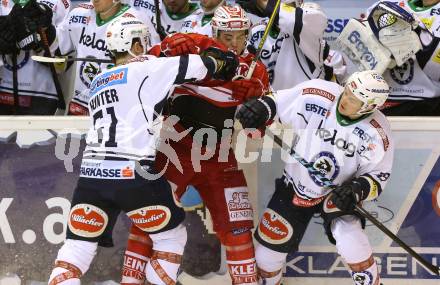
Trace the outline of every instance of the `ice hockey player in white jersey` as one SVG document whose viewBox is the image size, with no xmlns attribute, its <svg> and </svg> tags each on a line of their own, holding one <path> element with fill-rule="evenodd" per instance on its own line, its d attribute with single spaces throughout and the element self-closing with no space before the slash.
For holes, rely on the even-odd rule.
<svg viewBox="0 0 440 285">
<path fill-rule="evenodd" d="M 93 0 L 89 3 L 83 3 L 69 13 L 68 17 L 57 29 L 57 37 L 60 51 L 62 55 L 74 55 L 82 58 L 89 57 L 101 59 L 110 59 L 110 55 L 105 42 L 105 32 L 108 25 L 117 18 L 124 18 L 135 17 L 143 21 L 151 31 L 151 38 L 152 44 L 159 42 L 159 37 L 149 22 L 147 16 L 140 13 L 128 5 L 124 4 L 119 0 Z M 102 69 L 106 69 L 109 64 L 80 61 L 76 65 L 74 91 L 73 98 L 69 105 L 68 114 L 73 115 L 86 115 L 88 100 L 81 95 L 84 90 L 90 87 L 90 84 L 96 74 Z"/>
<path fill-rule="evenodd" d="M 262 62 L 266 65 L 270 78 L 271 86 L 276 90 L 290 88 L 306 80 L 317 78 L 324 78 L 328 80 L 332 78 L 332 73 L 330 68 L 324 69 L 324 61 L 328 56 L 330 49 L 323 37 L 325 29 L 327 26 L 327 18 L 317 3 L 301 3 L 304 1 L 291 1 L 291 4 L 281 3 L 278 15 L 266 41 L 263 46 L 261 57 Z M 257 48 L 262 37 L 267 24 L 267 20 L 252 28 L 249 42 L 252 47 Z M 266 15 L 270 16 L 275 6 L 275 0 L 269 0 L 265 10 Z"/>
<path fill-rule="evenodd" d="M 83 155 L 79 178 L 72 200 L 65 243 L 58 252 L 54 268 L 49 280 L 49 285 L 80 285 L 80 278 L 87 272 L 99 246 L 112 246 L 112 231 L 121 210 L 142 230 L 149 233 L 153 244 L 153 255 L 145 269 L 148 282 L 159 285 L 175 284 L 186 240 L 186 229 L 181 223 L 184 218 L 184 211 L 174 203 L 171 188 L 166 179 L 156 172 L 153 166 L 156 151 L 154 126 L 157 122 L 164 102 L 173 85 L 210 78 L 230 80 L 230 72 L 238 67 L 238 60 L 232 52 L 217 51 L 205 56 L 193 55 L 165 58 L 157 58 L 151 55 L 135 57 L 146 53 L 149 40 L 147 27 L 140 21 L 132 17 L 120 17 L 109 25 L 106 33 L 108 50 L 114 55 L 116 66 L 100 73 L 94 78 L 90 86 L 88 106 L 91 126 L 87 135 L 87 145 Z"/>
<path fill-rule="evenodd" d="M 348 265 L 355 284 L 369 284 L 378 285 L 380 281 L 378 271 L 367 236 L 362 229 L 365 225 L 365 220 L 354 211 L 355 205 L 361 201 L 376 199 L 382 192 L 390 176 L 393 159 L 393 142 L 389 124 L 383 114 L 377 110 L 385 101 L 389 93 L 389 86 L 380 74 L 371 70 L 351 74 L 344 87 L 335 83 L 317 79 L 307 81 L 290 89 L 276 91 L 273 96 L 266 96 L 244 103 L 236 115 L 245 128 L 261 127 L 268 120 L 278 115 L 281 123 L 294 125 L 297 136 L 293 143 L 292 150 L 313 166 L 314 172 L 293 159 L 286 162 L 283 176 L 275 181 L 275 192 L 261 218 L 255 237 L 258 242 L 256 248 L 256 257 L 260 275 L 265 284 L 270 285 L 280 284 L 287 254 L 298 250 L 298 246 L 313 215 L 319 212 L 324 222 L 324 227 L 330 241 L 335 244 L 338 252 Z M 320 177 L 329 178 L 336 187 L 325 187 Z"/>
<path fill-rule="evenodd" d="M 67 15 L 70 8 L 70 0 L 43 0 L 17 1 L 7 0 L 0 5 L 0 62 L 4 62 L 0 66 L 0 115 L 20 114 L 25 115 L 53 115 L 58 107 L 58 98 L 63 94 L 58 94 L 49 67 L 30 59 L 32 55 L 42 55 L 44 48 L 42 39 L 38 32 L 44 30 L 48 38 L 48 45 L 55 40 L 55 26 L 59 25 Z M 16 69 L 16 76 L 14 76 L 14 65 Z M 12 54 L 16 55 L 16 60 Z"/>
<path fill-rule="evenodd" d="M 155 26 L 162 40 L 167 35 L 178 32 L 181 32 L 183 27 L 188 27 L 192 25 L 194 17 L 196 19 L 203 14 L 197 3 L 194 3 L 187 0 L 158 0 L 159 6 L 159 11 L 156 12 L 155 0 L 130 0 L 130 4 L 136 9 L 146 14 L 151 24 Z M 159 15 L 159 22 L 157 15 Z"/>
<path fill-rule="evenodd" d="M 391 86 L 391 93 L 383 111 L 387 115 L 395 115 L 436 116 L 440 115 L 440 25 L 440 0 L 402 0 L 398 1 L 386 1 L 392 2 L 408 11 L 416 17 L 432 34 L 427 36 L 422 29 L 417 29 L 423 49 L 418 52 L 415 58 L 411 58 L 401 66 L 386 70 L 383 76 Z M 379 1 L 369 8 L 369 12 L 379 3 Z"/>
</svg>

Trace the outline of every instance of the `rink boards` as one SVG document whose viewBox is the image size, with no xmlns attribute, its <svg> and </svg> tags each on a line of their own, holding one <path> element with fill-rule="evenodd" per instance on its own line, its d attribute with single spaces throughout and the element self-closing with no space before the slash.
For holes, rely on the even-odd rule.
<svg viewBox="0 0 440 285">
<path fill-rule="evenodd" d="M 0 225 L 0 276 L 15 274 L 24 282 L 46 280 L 57 251 L 64 237 L 65 223 L 70 205 L 69 200 L 77 179 L 83 141 L 81 137 L 88 125 L 88 120 L 84 118 L 53 117 L 49 118 L 7 118 L 0 118 Z M 394 233 L 435 265 L 440 263 L 440 119 L 392 118 L 392 124 L 396 147 L 393 173 L 387 187 L 377 203 L 371 203 L 364 206 Z M 337 282 L 341 284 L 351 284 L 343 263 L 335 253 L 334 247 L 328 242 L 322 229 L 320 218 L 314 218 L 305 236 L 299 253 L 289 256 L 285 272 L 287 284 L 309 284 L 322 285 Z M 210 235 L 209 213 L 201 209 L 188 213 L 186 225 L 191 236 L 186 251 L 187 256 L 197 255 L 204 260 L 198 263 L 193 257 L 185 259 L 184 273 L 180 277 L 182 284 L 200 284 L 205 281 L 193 277 L 189 274 L 202 275 L 214 284 L 228 284 L 228 277 L 221 263 L 222 255 L 214 235 Z M 438 284 L 439 279 L 429 273 L 399 247 L 372 225 L 368 224 L 366 230 L 374 249 L 381 273 L 387 284 L 416 284 L 418 280 L 424 284 Z M 262 163 L 259 156 L 254 162 L 241 164 L 248 181 L 257 220 L 273 190 L 273 180 L 281 174 L 282 162 L 280 149 L 275 146 L 272 150 L 271 163 Z M 91 281 L 118 280 L 129 223 L 126 219 L 120 218 L 114 232 L 115 247 L 101 250 L 95 264 L 85 278 L 84 284 L 95 284 Z M 246 156 L 251 152 L 259 153 L 263 141 L 248 141 Z M 199 251 L 207 248 L 209 252 L 204 258 Z M 243 147 L 241 141 L 237 147 Z"/>
</svg>

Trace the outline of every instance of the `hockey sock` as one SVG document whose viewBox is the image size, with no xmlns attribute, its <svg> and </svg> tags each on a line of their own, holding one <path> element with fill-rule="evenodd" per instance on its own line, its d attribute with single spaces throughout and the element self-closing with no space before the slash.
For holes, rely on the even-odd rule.
<svg viewBox="0 0 440 285">
<path fill-rule="evenodd" d="M 177 273 L 180 266 L 183 253 L 187 238 L 186 228 L 182 225 L 179 226 L 171 230 L 170 230 L 156 234 L 149 234 L 153 242 L 153 253 L 147 266 L 146 275 L 147 281 L 153 284 L 160 285 L 176 285 Z"/>
<path fill-rule="evenodd" d="M 136 225 L 131 225 L 130 232 L 127 243 L 127 247 L 124 256 L 124 262 L 123 266 L 122 275 L 121 285 L 143 284 L 145 280 L 145 271 L 149 260 L 152 254 L 152 249 L 153 243 L 148 234 L 140 229 Z"/>
<path fill-rule="evenodd" d="M 243 284 L 252 285 L 257 285 L 257 274 L 255 257 L 254 248 L 252 240 L 252 235 L 249 229 L 240 233 L 226 232 L 228 233 L 217 233 L 221 242 L 225 247 L 226 251 L 226 261 L 233 285 Z"/>
<path fill-rule="evenodd" d="M 97 247 L 97 243 L 77 240 L 67 239 L 58 252 L 57 258 L 55 262 L 55 266 L 50 276 L 48 284 L 53 285 L 59 284 L 62 285 L 80 285 L 80 278 L 88 270 L 93 259 L 96 254 Z"/>
<path fill-rule="evenodd" d="M 256 248 L 255 252 L 258 270 L 259 277 L 263 282 L 263 284 L 270 285 L 277 285 L 281 284 L 282 276 L 282 269 L 284 265 L 286 259 L 287 253 L 279 252 L 273 250 L 256 242 Z"/>
<path fill-rule="evenodd" d="M 377 266 L 372 254 L 372 249 L 369 243 L 368 238 L 362 229 L 359 219 L 355 216 L 351 215 L 346 215 L 333 220 L 331 228 L 333 236 L 336 241 L 336 246 L 338 252 L 350 267 L 351 275 L 356 284 L 366 284 L 379 285 L 380 280 L 377 268 Z"/>
</svg>

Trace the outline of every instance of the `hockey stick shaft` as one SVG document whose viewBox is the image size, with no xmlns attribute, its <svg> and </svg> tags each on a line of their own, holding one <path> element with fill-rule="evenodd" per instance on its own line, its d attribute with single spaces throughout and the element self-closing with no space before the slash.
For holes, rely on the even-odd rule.
<svg viewBox="0 0 440 285">
<path fill-rule="evenodd" d="M 53 63 L 48 63 L 49 67 L 55 87 L 58 97 L 58 108 L 62 109 L 66 109 L 66 105 L 63 93 L 55 67 Z M 38 32 L 42 40 L 42 45 L 45 52 L 48 56 L 52 57 L 50 50 L 47 36 L 46 31 L 41 28 L 38 28 Z"/>
<path fill-rule="evenodd" d="M 36 56 L 31 56 L 32 60 L 40 62 L 53 63 L 61 63 L 79 61 L 83 61 L 101 63 L 112 63 L 114 62 L 110 59 L 106 59 L 88 58 L 82 58 L 62 57 L 54 57 Z"/>
<path fill-rule="evenodd" d="M 11 56 L 12 62 L 13 88 L 13 98 L 14 102 L 13 107 L 13 111 L 14 115 L 18 115 L 19 113 L 20 106 L 19 105 L 18 83 L 18 79 L 17 72 L 18 74 L 17 61 L 17 51 L 14 50 Z"/>
<path fill-rule="evenodd" d="M 375 218 L 367 211 L 357 204 L 355 207 L 356 211 L 371 222 L 384 233 L 403 248 L 406 251 L 430 271 L 436 275 L 440 275 L 440 268 L 432 264 L 426 260 L 422 257 L 404 242 L 389 230 L 379 221 Z M 318 179 L 323 183 L 325 187 L 336 187 L 329 179 L 321 175 L 319 171 L 315 169 L 312 163 L 308 162 L 300 156 L 291 148 L 278 136 L 275 135 L 270 129 L 266 129 L 266 134 L 273 139 L 275 143 L 279 145 L 282 149 L 286 151 L 296 160 L 315 176 Z"/>
<path fill-rule="evenodd" d="M 156 30 L 159 36 L 161 41 L 164 40 L 164 39 L 167 35 L 161 23 L 161 17 L 160 13 L 159 0 L 154 0 L 155 9 L 156 23 Z"/>
<path fill-rule="evenodd" d="M 265 42 L 273 25 L 275 19 L 278 12 L 281 1 L 282 0 L 277 0 L 273 11 L 267 25 L 265 29 L 262 37 L 257 48 L 255 57 L 253 58 L 250 66 L 248 71 L 246 75 L 246 79 L 250 79 L 251 78 L 255 68 L 256 68 L 257 61 L 260 59 L 262 50 Z"/>
</svg>

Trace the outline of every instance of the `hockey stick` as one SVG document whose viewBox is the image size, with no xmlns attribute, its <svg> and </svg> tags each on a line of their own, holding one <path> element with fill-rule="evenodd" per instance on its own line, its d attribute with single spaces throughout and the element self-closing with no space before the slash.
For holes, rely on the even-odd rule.
<svg viewBox="0 0 440 285">
<path fill-rule="evenodd" d="M 59 101 L 58 102 L 58 108 L 64 110 L 66 107 L 66 105 L 63 93 L 55 67 L 53 63 L 48 63 L 52 77 L 55 87 Z M 42 45 L 46 55 L 50 56 L 51 58 L 51 52 L 50 50 L 48 41 L 46 31 L 41 28 L 38 28 L 38 32 L 40 36 L 42 41 Z"/>
<path fill-rule="evenodd" d="M 167 35 L 162 25 L 161 24 L 161 19 L 159 5 L 159 0 L 154 0 L 155 9 L 156 23 L 156 30 L 159 36 L 161 41 L 167 36 Z"/>
<path fill-rule="evenodd" d="M 422 257 L 404 242 L 389 230 L 379 221 L 375 218 L 367 211 L 360 206 L 355 204 L 356 211 L 371 222 L 384 233 L 403 248 L 407 252 L 423 265 L 423 266 L 436 275 L 440 275 L 440 268 L 432 264 L 426 260 Z M 299 155 L 291 148 L 279 137 L 274 134 L 270 129 L 266 129 L 266 134 L 273 139 L 275 143 L 279 145 L 282 149 L 286 151 L 296 160 L 308 170 L 310 174 L 314 175 L 316 179 L 317 179 L 326 187 L 332 188 L 336 187 L 331 180 L 323 176 L 313 165 L 313 163 L 307 162 L 304 158 Z"/>
<path fill-rule="evenodd" d="M 105 59 L 87 58 L 83 58 L 63 57 L 53 57 L 37 56 L 33 55 L 35 56 L 31 56 L 31 59 L 38 62 L 47 63 L 61 63 L 79 61 L 83 61 L 101 63 L 113 63 L 113 61 L 109 59 Z"/>
<path fill-rule="evenodd" d="M 250 79 L 252 76 L 253 72 L 256 67 L 257 61 L 260 59 L 263 46 L 271 29 L 277 14 L 281 1 L 282 0 L 277 0 L 273 11 L 271 15 L 268 23 L 264 31 L 264 33 L 257 48 L 255 56 L 252 60 L 251 64 L 248 71 L 246 75 L 246 79 Z"/>
<path fill-rule="evenodd" d="M 18 83 L 18 79 L 17 72 L 18 74 L 17 67 L 17 52 L 18 51 L 14 50 L 11 56 L 12 63 L 13 87 L 13 98 L 14 102 L 13 107 L 13 111 L 14 115 L 18 115 L 19 113 L 20 106 L 19 105 Z"/>
</svg>

